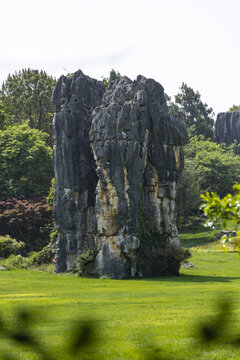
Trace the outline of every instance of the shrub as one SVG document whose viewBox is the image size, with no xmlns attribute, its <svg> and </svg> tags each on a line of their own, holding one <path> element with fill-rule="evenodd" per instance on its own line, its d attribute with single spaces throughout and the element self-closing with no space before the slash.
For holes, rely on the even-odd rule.
<svg viewBox="0 0 240 360">
<path fill-rule="evenodd" d="M 3 265 L 6 269 L 7 270 L 12 270 L 16 268 L 19 269 L 26 269 L 29 267 L 30 263 L 30 262 L 29 258 L 23 257 L 20 255 L 10 255 L 5 261 L 4 259 Z"/>
<path fill-rule="evenodd" d="M 33 265 L 37 265 L 48 264 L 52 263 L 53 259 L 54 259 L 55 253 L 51 244 L 50 244 L 46 246 L 39 252 L 33 252 L 30 256 L 31 262 Z"/>
<path fill-rule="evenodd" d="M 95 257 L 95 253 L 93 250 L 87 249 L 79 256 L 76 262 L 76 267 L 78 275 L 81 276 L 84 274 L 85 270 L 87 265 L 93 262 L 94 262 Z"/>
<path fill-rule="evenodd" d="M 191 253 L 188 249 L 184 249 L 173 244 L 169 244 L 166 248 L 161 250 L 157 255 L 154 264 L 155 262 L 155 266 L 154 273 L 157 275 L 179 275 L 179 271 L 180 269 L 181 263 L 191 257 Z"/>
<path fill-rule="evenodd" d="M 166 231 L 162 233 L 159 232 L 149 215 L 146 215 L 141 205 L 138 211 L 139 235 L 140 245 L 137 252 L 137 265 L 143 275 L 152 275 L 156 276 L 161 275 L 179 275 L 180 266 L 183 261 L 191 257 L 189 250 L 185 250 L 182 248 L 171 243 L 171 234 Z M 130 275 L 130 270 L 131 265 L 126 260 L 127 267 L 125 267 L 127 275 Z M 165 228 L 163 209 L 163 205 L 161 205 L 162 217 L 162 227 Z"/>
<path fill-rule="evenodd" d="M 23 241 L 26 245 L 28 251 L 41 250 L 49 241 L 49 232 L 52 230 L 45 227 L 51 222 L 52 216 L 52 212 L 47 206 L 45 198 L 25 199 L 17 199 L 13 198 L 5 201 L 0 201 L 0 225 L 2 233 L 8 234 L 20 241 Z"/>
<path fill-rule="evenodd" d="M 4 236 L 0 236 L 0 257 L 6 258 L 10 256 L 11 255 L 15 255 L 19 253 L 25 246 L 23 242 L 18 242 L 14 239 L 13 239 L 8 235 Z"/>
</svg>

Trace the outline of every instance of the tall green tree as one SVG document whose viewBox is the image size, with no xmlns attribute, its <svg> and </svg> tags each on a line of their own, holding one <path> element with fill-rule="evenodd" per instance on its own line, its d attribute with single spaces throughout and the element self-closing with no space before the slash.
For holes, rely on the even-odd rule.
<svg viewBox="0 0 240 360">
<path fill-rule="evenodd" d="M 201 191 L 198 179 L 198 171 L 197 166 L 193 159 L 189 158 L 185 158 L 184 169 L 180 177 L 180 180 L 178 185 L 177 198 L 177 210 L 178 218 L 180 223 L 187 223 L 189 218 L 193 216 L 198 216 L 199 212 L 199 208 L 201 201 L 200 197 L 202 192 Z"/>
<path fill-rule="evenodd" d="M 24 124 L 22 125 L 16 125 L 7 127 L 5 130 L 0 130 L 0 198 L 3 199 L 10 197 L 21 197 L 19 196 L 30 197 L 39 196 L 47 194 L 53 176 L 52 163 L 52 150 L 46 143 L 48 136 L 48 134 L 41 132 L 36 129 L 31 129 L 28 125 Z"/>
<path fill-rule="evenodd" d="M 183 82 L 180 88 L 180 92 L 175 96 L 175 102 L 171 102 L 168 96 L 167 97 L 169 109 L 172 114 L 178 117 L 182 120 L 186 127 L 188 131 L 189 137 L 202 135 L 206 139 L 213 139 L 214 122 L 213 115 L 214 117 L 213 109 L 209 107 L 206 103 L 202 102 L 200 93 L 194 90 Z"/>
<path fill-rule="evenodd" d="M 4 107 L 0 102 L 0 130 L 6 127 L 8 123 L 8 115 L 5 108 Z"/>
<path fill-rule="evenodd" d="M 51 134 L 51 125 L 54 111 L 51 102 L 51 96 L 56 80 L 47 75 L 45 71 L 41 71 L 29 69 L 24 69 L 20 71 L 8 76 L 7 80 L 4 82 L 0 91 L 0 100 L 9 115 L 9 119 L 12 124 L 21 124 L 27 120 L 31 128 L 35 128 Z"/>
<path fill-rule="evenodd" d="M 235 154 L 231 147 L 226 147 L 225 145 L 215 143 L 209 140 L 204 140 L 203 137 L 195 137 L 191 139 L 190 143 L 185 146 L 185 157 L 193 160 L 198 172 L 198 182 L 202 192 L 210 191 L 217 192 L 220 196 L 224 196 L 232 190 L 232 186 L 238 181 L 240 174 L 240 165 L 239 156 Z"/>
<path fill-rule="evenodd" d="M 190 216 L 198 216 L 199 214 L 200 197 L 201 193 L 210 192 L 217 192 L 220 196 L 224 196 L 232 191 L 232 186 L 239 181 L 240 173 L 240 166 L 239 155 L 236 155 L 235 150 L 232 145 L 228 148 L 223 144 L 218 144 L 208 140 L 204 140 L 203 136 L 201 137 L 195 137 L 191 138 L 189 143 L 185 147 L 185 167 L 180 178 L 177 202 L 178 214 L 186 223 Z"/>
</svg>

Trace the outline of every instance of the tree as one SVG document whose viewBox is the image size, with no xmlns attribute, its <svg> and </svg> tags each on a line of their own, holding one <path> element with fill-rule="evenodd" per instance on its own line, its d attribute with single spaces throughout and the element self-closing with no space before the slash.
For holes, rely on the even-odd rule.
<svg viewBox="0 0 240 360">
<path fill-rule="evenodd" d="M 235 184 L 233 187 L 234 194 L 228 194 L 221 199 L 215 192 L 207 192 L 204 196 L 204 194 L 200 196 L 204 202 L 202 207 L 204 212 L 207 216 L 210 222 L 210 227 L 215 223 L 220 220 L 222 221 L 225 228 L 227 228 L 228 223 L 233 221 L 240 225 L 240 184 Z"/>
<path fill-rule="evenodd" d="M 233 150 L 223 144 L 218 144 L 208 140 L 204 140 L 203 137 L 197 138 L 195 136 L 185 148 L 185 157 L 193 160 L 198 172 L 198 182 L 202 192 L 211 191 L 218 192 L 220 196 L 223 196 L 230 192 L 234 183 L 238 181 L 240 174 L 240 167 L 239 156 L 235 154 Z"/>
<path fill-rule="evenodd" d="M 177 211 L 179 223 L 187 223 L 190 217 L 198 215 L 201 199 L 200 197 L 201 193 L 200 186 L 198 180 L 198 170 L 196 165 L 193 159 L 186 158 L 184 168 L 179 181 L 177 196 Z"/>
<path fill-rule="evenodd" d="M 45 198 L 23 199 L 17 199 L 13 198 L 5 201 L 0 201 L 0 222 L 1 234 L 9 235 L 24 243 L 26 246 L 26 250 L 40 250 L 49 243 L 49 234 L 51 230 L 51 225 L 49 225 L 52 219 L 52 209 L 47 206 Z"/>
<path fill-rule="evenodd" d="M 234 105 L 230 108 L 229 109 L 228 111 L 232 112 L 239 111 L 240 111 L 240 105 Z"/>
<path fill-rule="evenodd" d="M 3 105 L 0 102 L 0 130 L 6 127 L 8 122 L 8 116 L 6 111 Z"/>
<path fill-rule="evenodd" d="M 211 138 L 212 140 L 213 136 L 214 121 L 213 116 L 214 116 L 213 109 L 207 106 L 207 104 L 202 102 L 200 93 L 195 91 L 184 83 L 183 82 L 180 88 L 181 92 L 175 96 L 175 103 L 170 101 L 169 97 L 167 97 L 169 109 L 170 113 L 178 117 L 182 120 L 186 127 L 188 131 L 190 137 L 198 135 L 203 135 L 205 139 Z"/>
<path fill-rule="evenodd" d="M 220 196 L 224 196 L 228 193 L 232 191 L 233 184 L 239 181 L 240 171 L 240 166 L 239 155 L 234 154 L 237 149 L 232 145 L 226 148 L 225 144 L 217 144 L 209 140 L 204 140 L 203 137 L 193 137 L 185 147 L 185 166 L 183 172 L 180 177 L 177 201 L 178 215 L 184 223 L 188 222 L 190 216 L 199 216 L 200 197 L 201 193 L 209 191 L 212 192 L 218 192 Z"/>
<path fill-rule="evenodd" d="M 35 129 L 31 129 L 28 125 L 24 124 L 22 125 L 18 125 L 10 126 L 4 130 L 0 130 L 0 198 L 15 197 L 23 196 L 28 197 L 38 196 L 47 194 L 53 176 L 52 163 L 52 149 L 45 143 L 49 135 Z"/>
<path fill-rule="evenodd" d="M 43 71 L 28 69 L 24 69 L 12 75 L 9 75 L 6 81 L 4 82 L 0 91 L 0 99 L 10 118 L 12 124 L 21 124 L 27 120 L 29 121 L 29 126 L 46 132 L 51 135 L 51 125 L 54 111 L 51 102 L 51 96 L 56 80 L 49 76 Z"/>
<path fill-rule="evenodd" d="M 103 78 L 103 81 L 105 85 L 106 90 L 108 90 L 110 86 L 110 84 L 116 80 L 117 79 L 121 77 L 121 75 L 118 71 L 117 73 L 113 68 L 110 72 L 109 77 L 107 78 Z"/>
<path fill-rule="evenodd" d="M 219 221 L 225 229 L 230 229 L 232 223 L 239 225 L 240 223 L 240 184 L 235 184 L 233 187 L 234 194 L 228 194 L 221 199 L 215 192 L 208 192 L 204 195 L 201 195 L 203 202 L 202 208 L 204 212 L 208 219 L 207 226 L 214 228 L 214 225 Z M 237 231 L 237 237 L 233 239 L 229 236 L 231 232 L 227 234 L 222 238 L 222 243 L 223 249 L 226 253 L 229 247 L 231 249 L 233 244 L 237 249 L 240 255 L 240 231 Z"/>
</svg>

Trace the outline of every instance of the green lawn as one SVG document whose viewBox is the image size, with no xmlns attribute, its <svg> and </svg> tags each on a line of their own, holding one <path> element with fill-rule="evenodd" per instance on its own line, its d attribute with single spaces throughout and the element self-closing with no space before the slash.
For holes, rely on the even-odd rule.
<svg viewBox="0 0 240 360">
<path fill-rule="evenodd" d="M 94 326 L 101 339 L 97 346 L 86 358 L 93 359 L 148 359 L 154 347 L 161 348 L 161 359 L 165 359 L 171 355 L 171 359 L 240 359 L 240 349 L 220 345 L 204 348 L 200 347 L 196 337 L 196 324 L 217 315 L 217 303 L 219 298 L 228 297 L 234 302 L 231 332 L 240 334 L 240 261 L 236 253 L 224 253 L 207 249 L 203 246 L 210 243 L 213 239 L 211 234 L 204 231 L 202 235 L 193 234 L 195 240 L 187 233 L 180 235 L 184 246 L 189 245 L 193 254 L 191 261 L 197 268 L 191 269 L 182 269 L 180 277 L 167 277 L 146 279 L 120 280 L 80 278 L 68 274 L 60 275 L 28 270 L 6 271 L 0 271 L 0 296 L 1 316 L 10 324 L 14 324 L 15 310 L 21 308 L 34 308 L 37 320 L 34 329 L 43 343 L 52 350 L 57 359 L 65 359 L 63 348 L 68 343 L 69 329 L 78 319 L 89 319 L 94 320 Z M 17 352 L 18 359 L 36 359 L 28 352 L 24 352 L 22 348 L 14 347 L 8 340 L 0 340 L 0 354 L 4 351 Z M 195 250 L 202 246 L 204 250 L 200 251 Z"/>
</svg>

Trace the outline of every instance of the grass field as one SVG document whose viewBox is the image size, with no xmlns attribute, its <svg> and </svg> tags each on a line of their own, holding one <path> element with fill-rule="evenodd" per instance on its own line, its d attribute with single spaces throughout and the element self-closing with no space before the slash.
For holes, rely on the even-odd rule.
<svg viewBox="0 0 240 360">
<path fill-rule="evenodd" d="M 33 329 L 41 340 L 52 352 L 56 359 L 66 359 L 65 348 L 68 342 L 69 334 L 69 328 L 75 324 L 78 319 L 90 319 L 94 321 L 94 326 L 100 337 L 100 342 L 83 357 L 78 358 L 101 359 L 150 359 L 154 348 L 162 350 L 156 353 L 164 359 L 240 359 L 240 348 L 218 344 L 205 348 L 199 345 L 196 335 L 196 325 L 200 322 L 213 318 L 218 312 L 218 302 L 219 298 L 227 297 L 233 301 L 233 313 L 231 327 L 231 334 L 240 333 L 240 260 L 235 252 L 226 254 L 215 250 L 212 234 L 203 231 L 194 234 L 186 233 L 181 235 L 182 244 L 191 249 L 193 256 L 190 260 L 196 267 L 192 269 L 182 269 L 180 277 L 167 277 L 146 279 L 120 280 L 80 278 L 69 274 L 59 275 L 43 272 L 26 270 L 0 271 L 0 301 L 1 315 L 7 323 L 13 326 L 16 310 L 20 308 L 34 309 L 36 320 Z M 25 349 L 13 345 L 10 341 L 0 340 L 0 353 L 17 353 L 17 359 L 37 359 Z"/>
</svg>

